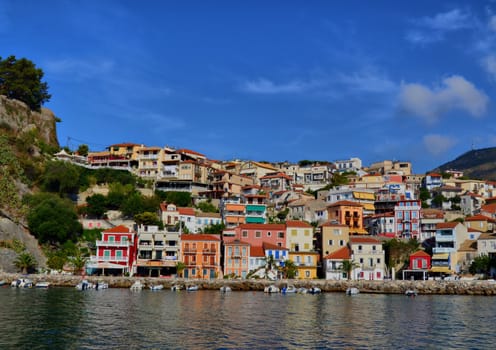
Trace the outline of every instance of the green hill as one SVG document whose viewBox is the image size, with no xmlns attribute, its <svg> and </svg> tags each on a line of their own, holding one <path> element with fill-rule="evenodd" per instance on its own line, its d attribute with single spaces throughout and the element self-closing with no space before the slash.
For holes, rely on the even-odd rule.
<svg viewBox="0 0 496 350">
<path fill-rule="evenodd" d="M 456 170 L 463 171 L 465 176 L 475 179 L 488 180 L 496 181 L 496 147 L 488 148 L 468 151 L 455 159 L 440 166 L 433 171 L 443 172 L 447 170 Z"/>
</svg>

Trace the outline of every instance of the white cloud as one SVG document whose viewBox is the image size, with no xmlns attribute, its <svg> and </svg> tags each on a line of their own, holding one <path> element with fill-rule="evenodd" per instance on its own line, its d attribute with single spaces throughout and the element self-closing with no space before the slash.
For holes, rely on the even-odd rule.
<svg viewBox="0 0 496 350">
<path fill-rule="evenodd" d="M 440 134 L 431 134 L 423 136 L 423 144 L 425 148 L 431 155 L 436 156 L 440 155 L 444 153 L 453 147 L 457 142 L 457 140 L 451 137 L 439 135 Z"/>
<path fill-rule="evenodd" d="M 490 74 L 492 79 L 496 79 L 496 56 L 494 55 L 490 55 L 483 58 L 482 63 L 483 68 Z"/>
<path fill-rule="evenodd" d="M 69 58 L 69 59 L 54 60 L 45 62 L 43 66 L 44 70 L 49 74 L 57 75 L 72 79 L 76 78 L 81 79 L 88 79 L 98 75 L 104 74 L 110 72 L 114 66 L 114 62 L 107 60 L 86 61 L 78 59 L 73 59 Z"/>
<path fill-rule="evenodd" d="M 487 95 L 482 91 L 477 89 L 473 84 L 462 77 L 456 75 L 444 79 L 441 86 L 430 88 L 421 84 L 411 83 L 402 85 L 399 95 L 399 105 L 400 109 L 409 114 L 424 118 L 427 122 L 432 123 L 437 121 L 440 116 L 450 111 L 457 110 L 464 111 L 475 117 L 480 117 L 486 112 L 489 99 Z"/>
<path fill-rule="evenodd" d="M 412 30 L 407 33 L 406 38 L 409 41 L 415 44 L 428 44 L 434 42 L 443 40 L 446 33 L 460 30 L 470 28 L 474 26 L 473 19 L 470 13 L 464 12 L 456 8 L 447 12 L 437 14 L 431 17 L 423 17 L 412 21 L 417 28 Z"/>
<path fill-rule="evenodd" d="M 490 17 L 488 24 L 489 29 L 491 29 L 491 30 L 496 32 L 496 15 L 495 17 L 494 15 Z"/>
<path fill-rule="evenodd" d="M 242 84 L 241 88 L 245 91 L 252 93 L 261 94 L 270 94 L 293 93 L 297 93 L 302 92 L 308 89 L 311 85 L 310 83 L 306 83 L 301 81 L 293 81 L 283 84 L 278 84 L 264 78 L 260 78 L 254 81 L 248 81 Z"/>
<path fill-rule="evenodd" d="M 396 89 L 396 84 L 386 77 L 379 74 L 373 72 L 367 71 L 365 72 L 357 72 L 350 75 L 346 75 L 342 74 L 338 77 L 338 80 L 346 85 L 353 90 L 361 92 L 368 92 L 379 93 L 390 92 Z"/>
</svg>

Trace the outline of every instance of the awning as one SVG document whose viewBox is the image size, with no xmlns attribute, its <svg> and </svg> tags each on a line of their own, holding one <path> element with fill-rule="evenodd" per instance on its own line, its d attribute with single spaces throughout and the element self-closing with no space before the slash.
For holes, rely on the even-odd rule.
<svg viewBox="0 0 496 350">
<path fill-rule="evenodd" d="M 375 208 L 374 204 L 370 203 L 362 203 L 364 209 L 367 210 L 374 211 L 375 209 Z"/>
<path fill-rule="evenodd" d="M 432 272 L 445 273 L 450 273 L 452 272 L 449 267 L 439 266 L 434 266 L 428 271 Z"/>
<path fill-rule="evenodd" d="M 432 260 L 445 260 L 449 259 L 449 253 L 437 253 L 439 254 L 435 254 L 432 256 Z"/>
<path fill-rule="evenodd" d="M 123 265 L 122 265 L 105 262 L 102 263 L 90 264 L 89 263 L 87 267 L 91 268 L 102 269 L 124 269 L 127 267 Z"/>
</svg>

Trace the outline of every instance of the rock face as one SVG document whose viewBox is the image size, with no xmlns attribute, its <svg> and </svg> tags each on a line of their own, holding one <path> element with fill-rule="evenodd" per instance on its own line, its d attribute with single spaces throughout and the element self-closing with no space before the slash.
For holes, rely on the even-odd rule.
<svg viewBox="0 0 496 350">
<path fill-rule="evenodd" d="M 22 102 L 16 100 L 12 100 L 0 95 L 0 125 L 6 126 L 17 135 L 28 131 L 36 130 L 38 134 L 46 144 L 59 146 L 56 133 L 56 121 L 57 119 L 53 112 L 43 107 L 40 112 L 31 111 L 27 105 Z"/>
<path fill-rule="evenodd" d="M 15 239 L 24 243 L 26 250 L 34 256 L 38 264 L 38 267 L 46 267 L 46 258 L 39 246 L 36 238 L 31 235 L 28 230 L 21 225 L 13 222 L 9 219 L 0 217 L 0 239 L 3 241 L 11 241 Z M 18 270 L 13 263 L 17 256 L 17 254 L 11 250 L 7 249 L 1 249 L 0 254 L 0 270 L 7 272 L 17 272 Z"/>
</svg>

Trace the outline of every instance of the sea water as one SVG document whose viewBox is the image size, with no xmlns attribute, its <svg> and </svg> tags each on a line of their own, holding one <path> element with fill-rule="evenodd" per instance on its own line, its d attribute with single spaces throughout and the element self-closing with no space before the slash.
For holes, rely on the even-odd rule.
<svg viewBox="0 0 496 350">
<path fill-rule="evenodd" d="M 417 296 L 365 294 L 347 296 L 343 293 L 326 293 L 318 295 L 282 294 L 269 295 L 262 292 L 232 292 L 225 294 L 216 291 L 174 292 L 166 290 L 155 292 L 147 290 L 133 292 L 127 289 L 116 289 L 79 291 L 73 288 L 25 289 L 0 288 L 0 349 L 494 349 L 494 326 L 496 319 L 496 298 L 479 296 Z"/>
</svg>

